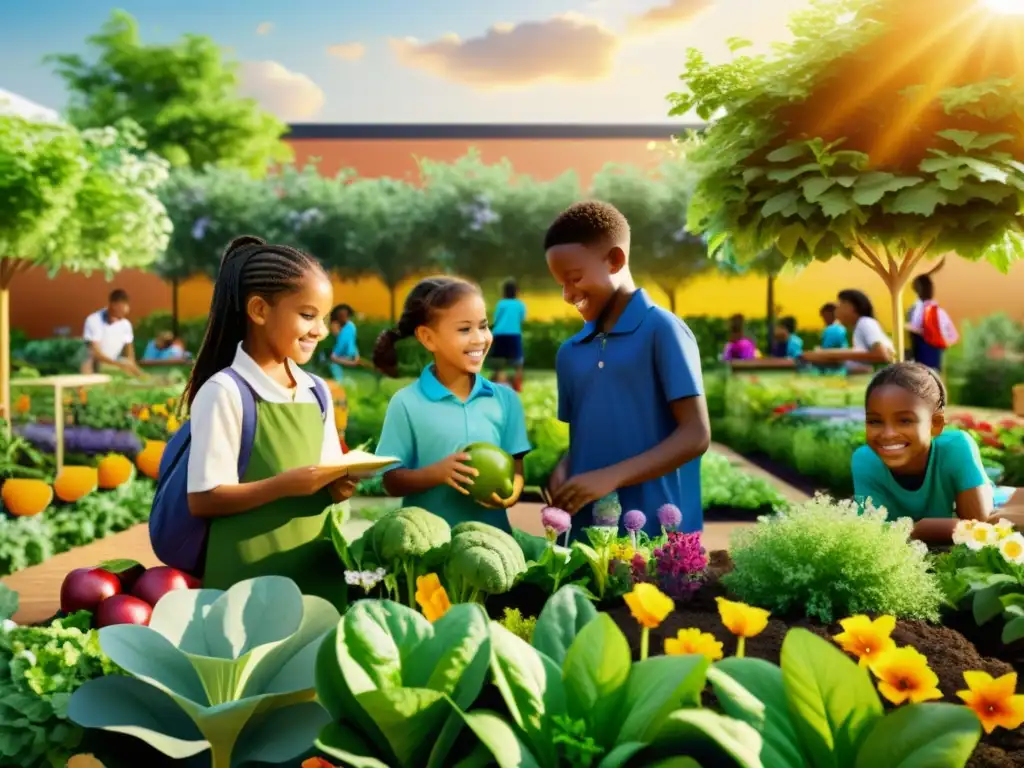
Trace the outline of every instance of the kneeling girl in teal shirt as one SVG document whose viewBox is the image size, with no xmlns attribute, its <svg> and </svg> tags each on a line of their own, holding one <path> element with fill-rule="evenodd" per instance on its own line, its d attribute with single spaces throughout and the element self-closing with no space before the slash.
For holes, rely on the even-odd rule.
<svg viewBox="0 0 1024 768">
<path fill-rule="evenodd" d="M 995 522 L 1000 517 L 993 514 L 993 487 L 984 470 L 977 444 L 968 434 L 955 430 L 945 431 L 946 388 L 934 371 L 917 363 L 896 363 L 878 372 L 868 386 L 866 393 L 866 445 L 857 449 L 852 458 L 852 470 L 856 499 L 863 504 L 869 499 L 875 507 L 886 507 L 890 521 L 905 516 L 914 520 L 913 537 L 929 543 L 950 543 L 957 522 L 961 519 Z"/>
<path fill-rule="evenodd" d="M 398 458 L 400 466 L 384 474 L 384 486 L 389 495 L 404 497 L 404 505 L 422 507 L 454 524 L 474 519 L 510 531 L 506 509 L 517 502 L 523 487 L 523 456 L 530 451 L 522 405 L 514 390 L 493 384 L 480 374 L 492 340 L 484 300 L 477 285 L 457 278 L 437 277 L 423 280 L 409 294 L 397 326 L 381 334 L 374 349 L 373 362 L 378 369 L 390 375 L 397 375 L 396 341 L 413 336 L 434 356 L 434 362 L 424 369 L 418 380 L 396 392 L 389 403 L 376 454 Z M 460 450 L 475 442 L 494 443 L 517 460 L 513 494 L 505 500 L 494 496 L 488 509 L 475 502 L 467 491 L 478 471 L 465 464 L 469 457 Z"/>
</svg>

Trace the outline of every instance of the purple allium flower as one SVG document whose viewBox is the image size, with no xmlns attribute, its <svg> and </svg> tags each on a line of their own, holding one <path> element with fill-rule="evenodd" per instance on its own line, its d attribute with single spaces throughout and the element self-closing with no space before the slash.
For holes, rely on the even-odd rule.
<svg viewBox="0 0 1024 768">
<path fill-rule="evenodd" d="M 665 529 L 672 530 L 679 526 L 682 521 L 682 515 L 678 507 L 672 504 L 664 504 L 657 511 L 658 520 Z"/>
<path fill-rule="evenodd" d="M 548 506 L 541 509 L 541 517 L 544 528 L 556 535 L 560 535 L 569 529 L 571 525 L 571 517 L 567 511 L 554 507 Z"/>
<path fill-rule="evenodd" d="M 630 510 L 623 516 L 623 523 L 626 531 L 633 533 L 642 530 L 646 522 L 646 517 L 642 511 L 638 510 Z"/>
</svg>

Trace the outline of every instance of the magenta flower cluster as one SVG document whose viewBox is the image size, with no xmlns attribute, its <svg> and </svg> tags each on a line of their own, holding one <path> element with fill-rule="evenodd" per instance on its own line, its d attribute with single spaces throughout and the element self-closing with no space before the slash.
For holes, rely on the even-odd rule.
<svg viewBox="0 0 1024 768">
<path fill-rule="evenodd" d="M 670 531 L 665 544 L 654 549 L 653 556 L 655 563 L 655 579 L 660 589 L 667 595 L 675 599 L 682 599 L 691 595 L 698 589 L 704 578 L 708 560 L 699 532 L 685 533 Z"/>
</svg>

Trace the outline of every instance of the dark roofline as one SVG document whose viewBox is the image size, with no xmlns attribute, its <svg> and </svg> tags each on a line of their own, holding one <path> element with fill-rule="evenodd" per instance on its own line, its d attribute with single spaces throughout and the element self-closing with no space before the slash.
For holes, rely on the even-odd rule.
<svg viewBox="0 0 1024 768">
<path fill-rule="evenodd" d="M 681 123 L 655 124 L 536 124 L 532 123 L 510 124 L 463 123 L 459 124 L 428 123 L 422 124 L 330 124 L 310 123 L 292 124 L 285 138 L 294 140 L 337 139 L 405 139 L 409 140 L 440 139 L 462 140 L 471 139 L 630 139 L 667 140 L 673 136 L 684 134 L 690 129 L 700 129 L 702 125 Z"/>
</svg>

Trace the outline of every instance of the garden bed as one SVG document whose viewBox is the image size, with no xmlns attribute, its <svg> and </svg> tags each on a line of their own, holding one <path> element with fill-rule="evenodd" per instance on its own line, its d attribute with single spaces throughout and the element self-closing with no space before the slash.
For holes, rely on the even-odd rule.
<svg viewBox="0 0 1024 768">
<path fill-rule="evenodd" d="M 926 656 L 939 679 L 939 686 L 947 702 L 962 704 L 955 693 L 965 688 L 963 674 L 964 670 L 983 670 L 995 676 L 1022 669 L 1019 653 L 995 643 L 985 643 L 984 651 L 951 626 L 939 626 L 917 621 L 899 621 L 892 637 L 898 644 L 912 646 Z M 732 567 L 727 551 L 710 552 L 709 578 L 690 603 L 677 603 L 677 608 L 658 628 L 651 630 L 650 645 L 652 653 L 661 652 L 666 637 L 674 637 L 680 629 L 693 628 L 713 634 L 723 643 L 726 654 L 734 653 L 736 641 L 721 623 L 715 598 L 727 594 L 718 579 Z M 1012 731 L 997 729 L 994 733 L 984 735 L 967 768 L 1018 768 L 1024 764 L 1024 732 L 1020 729 Z M 803 618 L 793 621 L 773 617 L 764 632 L 747 641 L 746 655 L 778 663 L 785 634 L 794 627 L 803 627 L 828 640 L 841 631 L 837 626 L 827 626 Z M 629 640 L 635 658 L 639 658 L 640 636 L 639 626 L 624 603 L 618 602 L 606 609 Z M 988 655 L 1002 647 L 1004 657 Z"/>
</svg>

